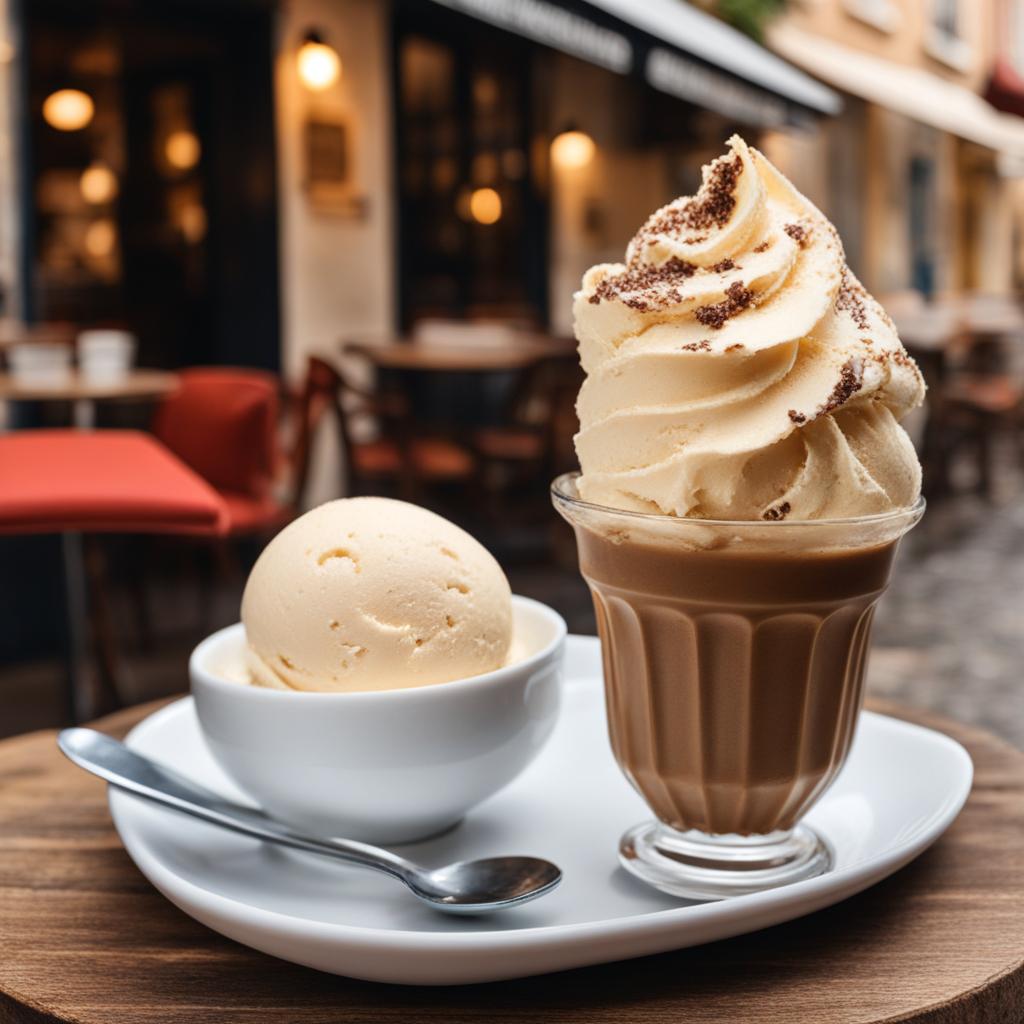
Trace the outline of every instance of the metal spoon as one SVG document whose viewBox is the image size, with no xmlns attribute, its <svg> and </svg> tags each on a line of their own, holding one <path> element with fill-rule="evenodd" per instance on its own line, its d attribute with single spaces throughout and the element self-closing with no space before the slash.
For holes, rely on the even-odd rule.
<svg viewBox="0 0 1024 1024">
<path fill-rule="evenodd" d="M 287 847 L 315 853 L 383 872 L 405 883 L 413 894 L 436 909 L 451 913 L 481 913 L 520 905 L 554 890 L 561 880 L 561 870 L 550 861 L 529 857 L 509 856 L 454 863 L 431 871 L 383 849 L 355 841 L 304 837 L 258 810 L 238 805 L 137 753 L 105 734 L 86 728 L 68 728 L 59 733 L 58 746 L 71 761 L 118 788 L 227 829 Z"/>
</svg>

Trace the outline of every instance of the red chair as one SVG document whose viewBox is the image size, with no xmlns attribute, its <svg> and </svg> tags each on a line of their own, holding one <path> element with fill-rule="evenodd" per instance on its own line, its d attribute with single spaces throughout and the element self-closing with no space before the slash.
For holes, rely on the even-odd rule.
<svg viewBox="0 0 1024 1024">
<path fill-rule="evenodd" d="M 68 620 L 67 714 L 74 722 L 120 705 L 112 618 L 103 583 L 102 558 L 94 535 L 102 533 L 167 534 L 219 538 L 227 529 L 227 513 L 222 501 L 211 487 L 152 438 L 134 431 L 28 430 L 0 436 L 0 533 L 62 533 Z M 103 706 L 88 705 L 83 669 L 87 603 L 91 604 L 91 624 L 98 671 L 96 681 Z"/>
<path fill-rule="evenodd" d="M 418 432 L 400 396 L 366 392 L 350 383 L 335 366 L 315 355 L 308 359 L 307 377 L 297 403 L 298 424 L 292 458 L 294 470 L 295 504 L 299 504 L 306 485 L 316 434 L 326 415 L 334 413 L 346 470 L 346 495 L 380 494 L 382 487 L 391 486 L 406 500 L 422 500 L 424 487 L 436 484 L 464 484 L 475 478 L 475 460 L 468 450 L 447 438 L 424 435 Z M 357 440 L 357 429 L 368 422 L 377 436 L 371 440 Z"/>
<path fill-rule="evenodd" d="M 155 436 L 217 491 L 228 510 L 228 536 L 275 531 L 292 516 L 291 506 L 275 497 L 274 490 L 281 460 L 278 439 L 278 381 L 274 375 L 259 370 L 231 368 L 195 368 L 180 372 L 180 388 L 161 403 L 151 425 Z"/>
</svg>

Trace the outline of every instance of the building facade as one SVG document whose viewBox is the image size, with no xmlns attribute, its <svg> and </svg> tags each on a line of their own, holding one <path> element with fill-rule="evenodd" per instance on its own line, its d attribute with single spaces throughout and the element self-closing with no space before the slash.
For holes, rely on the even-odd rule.
<svg viewBox="0 0 1024 1024">
<path fill-rule="evenodd" d="M 621 257 L 628 238 L 651 210 L 699 183 L 700 168 L 735 130 L 752 139 L 800 130 L 840 110 L 836 93 L 684 0 L 340 0 L 0 0 L 10 25 L 4 74 L 9 150 L 0 160 L 0 200 L 10 212 L 0 231 L 0 271 L 8 315 L 87 326 L 120 322 L 140 335 L 140 360 L 169 367 L 201 362 L 252 363 L 300 376 L 308 353 L 335 353 L 344 338 L 371 339 L 404 333 L 422 318 L 506 319 L 568 334 L 572 295 L 587 265 Z M 56 123 L 46 104 L 69 91 L 89 107 L 82 123 Z"/>
<path fill-rule="evenodd" d="M 773 155 L 835 221 L 846 243 L 850 262 L 871 290 L 884 297 L 912 291 L 930 298 L 976 293 L 1011 295 L 1021 283 L 1021 175 L 1024 171 L 1024 119 L 998 111 L 983 98 L 1000 59 L 1017 60 L 1012 27 L 1020 24 L 1020 3 L 964 0 L 816 0 L 791 6 L 788 14 L 771 28 L 770 40 L 777 51 L 844 92 L 844 112 L 807 138 L 768 140 Z"/>
</svg>

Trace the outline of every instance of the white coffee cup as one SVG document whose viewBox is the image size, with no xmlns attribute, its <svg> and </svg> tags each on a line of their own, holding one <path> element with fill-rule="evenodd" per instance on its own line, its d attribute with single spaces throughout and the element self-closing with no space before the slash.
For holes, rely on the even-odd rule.
<svg viewBox="0 0 1024 1024">
<path fill-rule="evenodd" d="M 12 377 L 18 384 L 41 387 L 61 387 L 71 380 L 72 351 L 69 346 L 57 342 L 27 341 L 11 345 L 6 353 Z"/>
<path fill-rule="evenodd" d="M 77 343 L 79 368 L 83 377 L 92 382 L 112 382 L 125 379 L 134 364 L 136 345 L 135 336 L 128 331 L 105 329 L 82 331 L 78 336 Z"/>
</svg>

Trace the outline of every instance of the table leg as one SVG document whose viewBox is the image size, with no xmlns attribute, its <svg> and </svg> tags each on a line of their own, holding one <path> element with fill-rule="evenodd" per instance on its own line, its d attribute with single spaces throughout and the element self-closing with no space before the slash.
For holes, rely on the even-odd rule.
<svg viewBox="0 0 1024 1024">
<path fill-rule="evenodd" d="M 90 399 L 78 399 L 73 402 L 73 424 L 76 429 L 83 430 L 94 429 L 96 415 L 94 402 Z"/>
<path fill-rule="evenodd" d="M 86 718 L 89 710 L 84 706 L 86 604 L 86 591 L 82 536 L 80 532 L 64 532 L 62 536 L 62 546 L 65 587 L 67 630 L 65 688 L 65 707 L 68 718 L 74 725 Z"/>
</svg>

